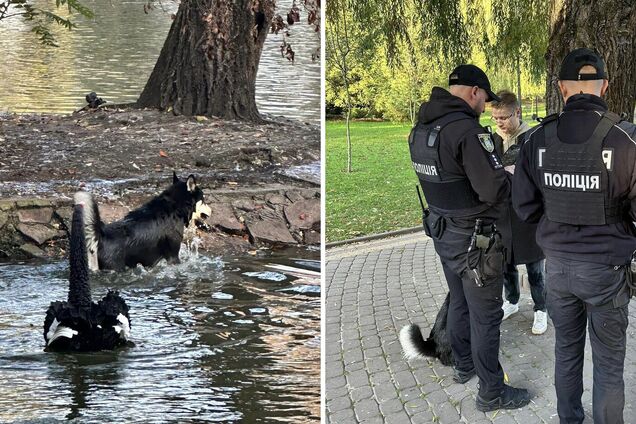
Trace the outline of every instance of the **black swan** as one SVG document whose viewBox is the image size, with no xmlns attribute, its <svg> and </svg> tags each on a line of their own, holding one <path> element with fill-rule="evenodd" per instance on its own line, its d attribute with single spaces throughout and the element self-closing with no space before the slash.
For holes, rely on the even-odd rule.
<svg viewBox="0 0 636 424">
<path fill-rule="evenodd" d="M 130 334 L 129 308 L 116 291 L 110 291 L 98 303 L 92 302 L 89 280 L 89 270 L 84 228 L 85 215 L 88 206 L 93 204 L 91 194 L 84 192 L 77 192 L 74 198 L 74 207 L 70 240 L 70 269 L 68 301 L 63 302 L 59 301 L 52 302 L 47 311 L 44 326 L 44 335 L 47 351 L 90 351 L 109 350 L 126 345 Z"/>
</svg>

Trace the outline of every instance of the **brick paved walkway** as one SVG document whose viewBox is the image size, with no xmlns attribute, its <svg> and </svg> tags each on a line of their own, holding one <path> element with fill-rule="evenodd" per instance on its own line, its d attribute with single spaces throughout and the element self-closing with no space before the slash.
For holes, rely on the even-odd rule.
<svg viewBox="0 0 636 424">
<path fill-rule="evenodd" d="M 325 366 L 327 422 L 332 424 L 373 423 L 472 423 L 558 423 L 556 412 L 556 398 L 553 382 L 554 352 L 554 331 L 550 322 L 548 332 L 541 336 L 532 335 L 532 302 L 527 287 L 523 287 L 519 312 L 502 323 L 500 360 L 513 385 L 529 388 L 536 396 L 528 407 L 517 410 L 482 413 L 475 409 L 476 377 L 465 385 L 452 383 L 452 369 L 434 360 L 404 361 L 397 337 L 400 327 L 411 322 L 420 324 L 427 334 L 445 297 L 447 290 L 441 266 L 435 254 L 432 241 L 420 233 L 396 238 L 331 249 L 326 254 L 326 332 Z M 633 336 L 636 332 L 636 316 L 631 305 L 625 378 L 626 386 L 625 423 L 636 423 L 636 343 Z M 588 340 L 584 373 L 586 387 L 583 396 L 587 422 L 591 423 L 591 354 Z"/>
</svg>

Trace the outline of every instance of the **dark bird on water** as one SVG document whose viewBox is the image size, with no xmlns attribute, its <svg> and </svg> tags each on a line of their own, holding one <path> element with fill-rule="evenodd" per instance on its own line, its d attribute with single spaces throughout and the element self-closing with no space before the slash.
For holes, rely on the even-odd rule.
<svg viewBox="0 0 636 424">
<path fill-rule="evenodd" d="M 92 219 L 93 209 L 85 206 L 93 204 L 91 194 L 79 191 L 75 196 L 70 242 L 70 271 L 68 301 L 56 301 L 51 303 L 47 311 L 44 326 L 44 335 L 47 351 L 88 351 L 111 350 L 127 344 L 130 334 L 129 308 L 116 291 L 109 291 L 98 303 L 92 302 L 91 295 L 88 261 L 84 228 L 84 222 Z"/>
</svg>

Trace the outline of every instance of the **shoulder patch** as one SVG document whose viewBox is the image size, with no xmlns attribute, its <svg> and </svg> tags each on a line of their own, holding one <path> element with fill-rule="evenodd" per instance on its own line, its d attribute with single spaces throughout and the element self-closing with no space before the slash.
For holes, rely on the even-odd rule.
<svg viewBox="0 0 636 424">
<path fill-rule="evenodd" d="M 482 134 L 478 134 L 477 136 L 482 146 L 488 153 L 492 153 L 494 150 L 494 143 L 489 133 L 484 133 Z"/>
</svg>

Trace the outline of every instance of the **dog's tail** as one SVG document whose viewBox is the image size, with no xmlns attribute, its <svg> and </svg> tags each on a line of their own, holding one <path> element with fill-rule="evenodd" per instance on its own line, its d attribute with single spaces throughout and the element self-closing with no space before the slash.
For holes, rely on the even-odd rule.
<svg viewBox="0 0 636 424">
<path fill-rule="evenodd" d="M 432 337 L 425 340 L 423 337 L 419 325 L 411 324 L 403 327 L 400 331 L 399 336 L 399 340 L 403 350 L 404 356 L 408 359 L 415 359 L 427 357 L 431 357 L 432 358 L 437 357 L 436 349 L 437 347 L 435 342 Z"/>
<path fill-rule="evenodd" d="M 101 236 L 103 223 L 101 221 L 98 208 L 90 193 L 80 191 L 75 194 L 74 199 L 75 206 L 82 205 L 83 209 L 83 229 L 88 260 L 88 265 L 90 270 L 95 271 L 99 269 L 98 260 L 98 252 Z"/>
</svg>

